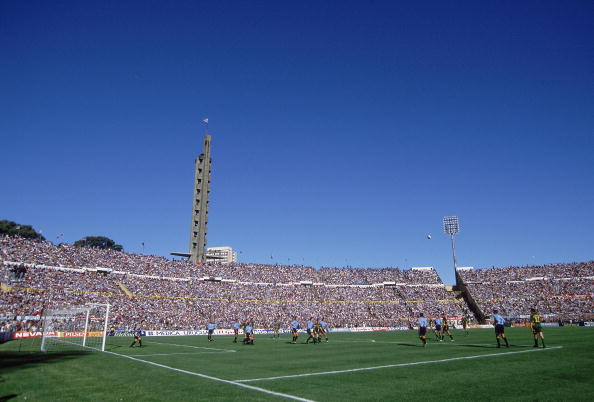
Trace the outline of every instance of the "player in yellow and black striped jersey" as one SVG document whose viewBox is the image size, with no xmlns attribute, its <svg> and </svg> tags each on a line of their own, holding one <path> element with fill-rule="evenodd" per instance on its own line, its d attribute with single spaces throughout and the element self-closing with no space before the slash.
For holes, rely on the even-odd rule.
<svg viewBox="0 0 594 402">
<path fill-rule="evenodd" d="M 451 342 L 455 341 L 454 340 L 449 328 L 449 325 L 447 317 L 444 313 L 442 316 L 442 340 L 444 337 L 446 333 L 450 338 Z"/>
<path fill-rule="evenodd" d="M 542 331 L 541 316 L 537 312 L 535 308 L 531 308 L 530 319 L 530 325 L 532 332 L 534 340 L 534 347 L 538 347 L 538 338 L 541 337 L 542 347 L 545 348 L 544 335 Z"/>
<path fill-rule="evenodd" d="M 321 326 L 320 321 L 319 319 L 316 319 L 315 323 L 314 321 L 313 334 L 313 338 L 314 344 L 319 343 L 320 343 Z"/>
</svg>

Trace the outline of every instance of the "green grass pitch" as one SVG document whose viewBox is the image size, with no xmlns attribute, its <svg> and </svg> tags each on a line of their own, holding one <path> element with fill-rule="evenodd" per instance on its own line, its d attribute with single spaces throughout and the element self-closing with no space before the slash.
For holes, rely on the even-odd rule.
<svg viewBox="0 0 594 402">
<path fill-rule="evenodd" d="M 302 333 L 297 344 L 290 344 L 290 335 L 286 334 L 276 341 L 269 335 L 257 335 L 254 346 L 231 342 L 233 337 L 219 336 L 211 343 L 204 337 L 144 337 L 142 348 L 129 348 L 130 337 L 109 337 L 107 344 L 107 353 L 82 351 L 38 352 L 39 340 L 11 341 L 0 346 L 0 400 L 45 400 L 78 401 L 132 400 L 143 401 L 172 400 L 178 401 L 201 400 L 305 400 L 328 401 L 377 400 L 594 400 L 594 328 L 567 327 L 563 328 L 545 328 L 546 349 L 533 349 L 530 331 L 525 328 L 506 328 L 511 347 L 496 349 L 493 330 L 473 329 L 467 337 L 460 331 L 452 331 L 456 342 L 435 342 L 430 334 L 428 347 L 422 348 L 415 331 L 363 333 L 331 333 L 327 344 L 303 344 L 306 337 Z"/>
</svg>

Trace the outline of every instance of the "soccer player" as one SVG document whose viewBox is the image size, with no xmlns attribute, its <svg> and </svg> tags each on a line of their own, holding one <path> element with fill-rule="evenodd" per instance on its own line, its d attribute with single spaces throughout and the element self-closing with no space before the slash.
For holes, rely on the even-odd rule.
<svg viewBox="0 0 594 402">
<path fill-rule="evenodd" d="M 239 335 L 239 330 L 241 327 L 241 323 L 238 321 L 237 321 L 233 324 L 234 338 L 233 343 L 237 343 L 238 333 Z"/>
<path fill-rule="evenodd" d="M 423 343 L 423 347 L 426 347 L 427 342 L 426 339 L 426 334 L 428 323 L 426 318 L 425 318 L 423 313 L 420 313 L 419 319 L 418 320 L 419 328 L 418 335 L 419 333 L 419 338 L 422 342 Z"/>
<path fill-rule="evenodd" d="M 442 326 L 442 319 L 438 316 L 434 321 L 434 326 L 435 324 L 434 331 L 434 332 L 436 336 L 436 340 L 441 341 L 439 342 L 443 341 Z"/>
<path fill-rule="evenodd" d="M 293 337 L 291 342 L 292 344 L 296 344 L 297 339 L 299 335 L 298 330 L 300 325 L 299 324 L 297 320 L 297 317 L 294 317 L 293 321 L 291 323 L 291 329 Z"/>
<path fill-rule="evenodd" d="M 253 326 L 253 322 L 248 322 L 244 328 L 244 331 L 245 335 L 243 343 L 245 344 L 249 344 L 253 345 L 254 343 Z"/>
<path fill-rule="evenodd" d="M 466 315 L 464 315 L 461 320 L 462 325 L 465 332 L 465 336 L 469 335 L 468 334 L 468 319 Z"/>
<path fill-rule="evenodd" d="M 134 339 L 130 347 L 134 347 L 137 341 L 139 343 L 139 347 L 142 347 L 142 326 L 144 326 L 145 322 L 143 319 L 140 324 L 136 326 L 134 330 L 133 329 Z"/>
<path fill-rule="evenodd" d="M 328 342 L 328 334 L 329 328 L 328 330 L 327 324 L 324 319 L 323 317 L 320 322 L 320 327 L 321 331 L 320 333 L 320 337 L 325 337 L 326 342 Z"/>
<path fill-rule="evenodd" d="M 444 336 L 444 334 L 447 334 L 450 338 L 452 343 L 454 340 L 452 335 L 450 332 L 449 327 L 448 320 L 445 314 L 442 317 L 443 326 L 442 329 L 442 340 Z"/>
<path fill-rule="evenodd" d="M 499 348 L 501 347 L 500 342 L 500 338 L 503 338 L 507 347 L 509 348 L 509 344 L 505 334 L 504 331 L 504 327 L 505 321 L 503 317 L 499 314 L 497 309 L 493 310 L 493 320 L 495 327 L 495 332 L 496 336 L 497 346 Z"/>
<path fill-rule="evenodd" d="M 307 322 L 306 330 L 308 335 L 308 337 L 305 343 L 308 344 L 310 339 L 314 339 L 314 344 L 315 342 L 315 340 L 313 334 L 313 328 L 314 326 L 313 317 L 310 317 L 310 318 Z"/>
<path fill-rule="evenodd" d="M 276 340 L 277 338 L 278 340 L 279 336 L 280 325 L 279 323 L 275 323 L 274 325 L 273 323 L 273 334 L 272 338 Z"/>
<path fill-rule="evenodd" d="M 320 337 L 321 328 L 320 321 L 321 320 L 317 319 L 316 320 L 314 323 L 313 330 L 314 344 L 319 343 L 321 342 Z"/>
<path fill-rule="evenodd" d="M 213 334 L 216 327 L 216 323 L 215 325 L 211 320 L 207 325 L 208 336 L 208 340 L 211 341 L 215 340 L 212 337 Z"/>
<path fill-rule="evenodd" d="M 542 343 L 542 347 L 545 348 L 544 335 L 542 331 L 541 320 L 541 316 L 537 312 L 535 308 L 531 308 L 530 319 L 530 325 L 532 332 L 534 340 L 534 347 L 538 348 L 538 339 L 540 335 Z"/>
</svg>

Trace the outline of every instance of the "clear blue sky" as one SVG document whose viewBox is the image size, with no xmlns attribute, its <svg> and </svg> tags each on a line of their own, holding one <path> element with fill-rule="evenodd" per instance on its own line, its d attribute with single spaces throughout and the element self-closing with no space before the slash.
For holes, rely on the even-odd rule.
<svg viewBox="0 0 594 402">
<path fill-rule="evenodd" d="M 105 235 L 122 244 L 127 251 L 152 253 L 161 255 L 188 249 L 194 159 L 200 152 L 203 133 L 200 120 L 208 116 L 212 135 L 213 169 L 208 246 L 229 245 L 241 252 L 240 261 L 336 266 L 383 267 L 435 266 L 447 284 L 453 281 L 449 239 L 441 229 L 443 215 L 460 215 L 461 231 L 457 239 L 459 265 L 482 267 L 578 261 L 594 259 L 594 5 L 591 1 L 427 2 L 306 2 L 0 1 L 0 128 L 3 167 L 0 218 L 33 225 L 52 241 L 61 232 L 68 243 L 87 235 Z"/>
</svg>

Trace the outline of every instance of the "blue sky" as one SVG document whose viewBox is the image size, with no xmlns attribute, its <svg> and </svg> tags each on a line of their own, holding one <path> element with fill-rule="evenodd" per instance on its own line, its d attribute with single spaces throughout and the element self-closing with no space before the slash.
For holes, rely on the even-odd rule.
<svg viewBox="0 0 594 402">
<path fill-rule="evenodd" d="M 557 2 L 408 2 L 138 2 L 0 1 L 0 125 L 3 165 L 0 218 L 33 225 L 52 241 L 61 232 L 68 243 L 87 235 L 107 235 L 130 251 L 157 254 L 188 250 L 194 158 L 200 153 L 203 133 L 200 120 L 208 116 L 212 135 L 213 170 L 208 246 L 230 245 L 240 252 L 240 261 L 300 263 L 316 266 L 400 267 L 435 266 L 446 283 L 454 282 L 449 238 L 441 232 L 442 216 L 459 215 L 462 229 L 457 239 L 459 266 L 484 267 L 592 260 L 594 247 L 594 45 L 594 3 L 587 1 Z"/>
</svg>

